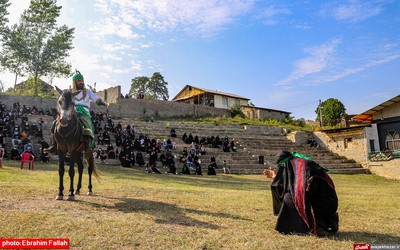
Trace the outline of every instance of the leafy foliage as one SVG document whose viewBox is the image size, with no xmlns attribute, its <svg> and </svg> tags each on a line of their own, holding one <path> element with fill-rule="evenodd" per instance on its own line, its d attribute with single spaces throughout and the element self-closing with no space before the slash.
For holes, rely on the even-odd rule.
<svg viewBox="0 0 400 250">
<path fill-rule="evenodd" d="M 69 55 L 68 51 L 72 49 L 72 43 L 74 28 L 69 28 L 65 25 L 58 27 L 56 25 L 56 20 L 60 13 L 61 6 L 57 6 L 55 0 L 32 0 L 28 9 L 23 12 L 20 23 L 15 25 L 10 28 L 5 27 L 2 38 L 3 48 L 3 52 L 1 56 L 1 62 L 2 66 L 16 75 L 16 76 L 26 74 L 33 79 L 34 96 L 38 96 L 39 92 L 39 77 L 46 76 L 52 78 L 56 76 L 69 76 L 71 67 L 65 60 Z"/>
<path fill-rule="evenodd" d="M 164 78 L 159 72 L 155 72 L 150 79 L 149 84 L 149 92 L 153 99 L 157 99 L 168 100 L 169 96 L 168 94 L 168 90 L 167 86 L 168 84 L 164 79 Z"/>
<path fill-rule="evenodd" d="M 241 110 L 241 106 L 242 108 L 241 104 L 237 103 L 235 104 L 230 108 L 231 116 L 231 117 L 235 117 L 237 116 L 241 117 L 245 117 L 242 111 Z"/>
<path fill-rule="evenodd" d="M 4 31 L 5 25 L 8 21 L 7 15 L 9 14 L 7 10 L 8 6 L 10 6 L 9 0 L 0 0 L 0 35 Z"/>
<path fill-rule="evenodd" d="M 320 103 L 315 111 L 317 115 L 317 120 L 320 121 L 322 120 L 322 125 L 325 126 L 331 126 L 336 125 L 341 122 L 340 121 L 342 117 L 346 114 L 345 111 L 346 111 L 345 107 L 342 102 L 341 103 L 338 99 L 332 98 L 330 98 Z M 321 117 L 322 114 L 322 119 Z"/>
<path fill-rule="evenodd" d="M 156 99 L 168 100 L 169 96 L 168 93 L 167 82 L 165 82 L 164 78 L 159 72 L 155 72 L 151 78 L 144 76 L 135 77 L 131 82 L 131 87 L 129 93 L 129 95 L 134 97 L 138 99 L 153 99 L 158 100 Z"/>
<path fill-rule="evenodd" d="M 35 96 L 35 80 L 32 78 L 30 78 L 25 81 L 19 84 L 14 88 L 9 88 L 5 93 L 10 95 L 27 96 Z M 53 92 L 49 91 L 44 91 L 43 89 L 44 83 L 42 80 L 38 79 L 38 84 L 37 88 L 38 92 L 37 96 L 39 97 L 46 98 L 54 98 Z"/>
<path fill-rule="evenodd" d="M 131 82 L 131 87 L 129 93 L 129 95 L 135 98 L 139 99 L 143 99 L 148 95 L 147 91 L 148 91 L 147 87 L 149 84 L 149 78 L 145 76 L 141 76 L 139 77 L 135 77 Z"/>
</svg>

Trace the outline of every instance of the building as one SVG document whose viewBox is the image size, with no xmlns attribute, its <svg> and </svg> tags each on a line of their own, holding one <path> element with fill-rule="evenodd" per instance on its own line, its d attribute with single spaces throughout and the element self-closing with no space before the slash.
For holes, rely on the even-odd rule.
<svg viewBox="0 0 400 250">
<path fill-rule="evenodd" d="M 282 120 L 286 118 L 289 118 L 291 113 L 289 112 L 278 110 L 264 108 L 247 105 L 242 105 L 241 110 L 244 114 L 247 117 L 251 119 L 271 119 Z"/>
<path fill-rule="evenodd" d="M 387 178 L 400 180 L 400 147 L 400 140 L 399 136 L 400 130 L 400 94 L 362 113 L 352 117 L 352 121 L 358 121 L 358 125 L 354 124 L 342 128 L 326 130 L 318 132 L 313 132 L 320 145 L 342 156 L 355 160 L 360 163 L 371 172 Z"/>
<path fill-rule="evenodd" d="M 183 102 L 192 104 L 203 105 L 211 106 L 217 108 L 229 109 L 235 105 L 248 105 L 248 102 L 250 99 L 237 95 L 219 91 L 215 90 L 216 91 L 197 87 L 189 85 L 186 85 L 172 100 L 172 102 Z"/>
<path fill-rule="evenodd" d="M 370 122 L 372 127 L 366 129 L 366 137 L 368 145 L 368 152 L 377 152 L 382 151 L 386 149 L 393 151 L 400 151 L 400 95 L 396 96 L 364 112 L 353 117 L 352 119 L 357 121 Z"/>
<path fill-rule="evenodd" d="M 249 105 L 249 98 L 244 97 L 234 94 L 213 90 L 206 89 L 197 87 L 190 85 L 186 85 L 172 100 L 172 102 L 183 102 L 192 104 L 201 105 L 211 106 L 217 108 L 226 109 L 230 109 L 236 105 L 240 105 L 242 113 L 247 117 L 251 119 L 267 119 L 269 118 L 281 120 L 289 117 L 290 113 L 285 111 L 257 107 Z"/>
</svg>

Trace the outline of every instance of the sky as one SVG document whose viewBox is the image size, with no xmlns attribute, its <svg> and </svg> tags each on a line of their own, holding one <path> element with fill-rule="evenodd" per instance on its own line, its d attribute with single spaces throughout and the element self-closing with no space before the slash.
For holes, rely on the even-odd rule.
<svg viewBox="0 0 400 250">
<path fill-rule="evenodd" d="M 96 89 L 101 90 L 119 85 L 123 95 L 129 92 L 132 79 L 139 76 L 151 77 L 154 72 L 160 72 L 167 84 L 170 100 L 186 85 L 231 93 L 247 98 L 256 106 L 290 112 L 295 119 L 315 120 L 319 100 L 324 101 L 330 98 L 336 98 L 344 104 L 347 114 L 359 114 L 400 94 L 400 0 L 327 0 L 323 1 L 239 0 L 94 0 L 87 1 L 71 0 L 58 0 L 57 5 L 62 7 L 57 24 L 75 28 L 73 46 L 68 59 L 73 69 L 77 69 L 84 75 L 86 84 L 93 85 L 96 81 Z M 9 25 L 18 23 L 23 10 L 28 8 L 29 0 L 12 0 L 9 9 Z M 14 85 L 14 76 L 0 71 L 0 79 L 6 88 Z M 52 84 L 62 88 L 69 88 L 72 78 L 54 79 Z"/>
</svg>

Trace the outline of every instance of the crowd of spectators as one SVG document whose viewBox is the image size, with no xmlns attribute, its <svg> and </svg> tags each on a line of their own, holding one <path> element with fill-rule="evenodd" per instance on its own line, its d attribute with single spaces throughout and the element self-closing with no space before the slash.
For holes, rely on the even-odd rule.
<svg viewBox="0 0 400 250">
<path fill-rule="evenodd" d="M 218 135 L 199 138 L 198 136 L 183 134 L 182 139 L 185 143 L 190 144 L 190 147 L 184 147 L 181 153 L 177 154 L 177 144 L 175 140 L 177 136 L 175 128 L 171 128 L 169 137 L 160 139 L 141 134 L 137 135 L 134 124 L 127 125 L 123 128 L 120 122 L 116 124 L 107 114 L 91 110 L 90 115 L 93 123 L 95 138 L 95 142 L 94 157 L 102 163 L 106 163 L 110 160 L 119 160 L 122 167 L 145 166 L 148 173 L 161 173 L 160 169 L 169 174 L 189 174 L 202 175 L 201 161 L 198 156 L 207 154 L 206 147 L 222 148 L 224 152 L 236 151 L 234 140 L 229 141 L 227 136 L 221 140 Z M 42 118 L 34 119 L 36 122 L 29 121 L 29 117 L 33 115 L 43 115 L 52 116 L 55 120 L 57 113 L 56 109 L 48 109 L 44 110 L 35 106 L 31 108 L 25 105 L 21 105 L 17 102 L 10 107 L 0 102 L 0 147 L 5 148 L 5 159 L 20 160 L 22 153 L 27 152 L 33 155 L 35 159 L 44 162 L 49 162 L 50 156 L 44 151 L 50 144 L 43 139 L 44 122 Z M 217 166 L 214 155 L 211 155 L 209 165 L 207 169 L 207 174 L 213 175 Z M 181 167 L 178 171 L 175 161 L 176 159 Z M 162 163 L 159 169 L 157 166 L 157 162 Z M 36 150 L 34 145 L 39 145 Z M 6 152 L 8 147 L 11 152 Z M 11 145 L 6 144 L 11 141 Z"/>
<path fill-rule="evenodd" d="M 23 153 L 26 152 L 34 155 L 39 154 L 39 157 L 34 157 L 43 162 L 49 161 L 48 155 L 44 152 L 44 148 L 48 147 L 48 143 L 43 140 L 43 136 L 44 122 L 42 118 L 35 122 L 28 121 L 31 115 L 46 115 L 55 117 L 56 113 L 56 109 L 46 109 L 46 112 L 41 108 L 39 109 L 34 106 L 32 108 L 25 105 L 21 105 L 17 102 L 10 107 L 0 102 L 0 147 L 5 149 L 4 157 L 7 159 L 16 160 L 20 160 Z M 39 147 L 35 153 L 34 145 L 37 145 L 38 143 Z M 11 148 L 9 153 L 7 148 Z"/>
</svg>

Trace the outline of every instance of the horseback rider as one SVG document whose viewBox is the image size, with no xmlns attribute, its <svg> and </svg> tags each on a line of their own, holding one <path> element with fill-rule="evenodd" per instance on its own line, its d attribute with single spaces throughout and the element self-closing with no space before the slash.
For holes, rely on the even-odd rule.
<svg viewBox="0 0 400 250">
<path fill-rule="evenodd" d="M 78 115 L 80 121 L 83 127 L 83 139 L 82 144 L 78 147 L 77 151 L 83 151 L 87 148 L 93 149 L 95 144 L 94 141 L 94 130 L 92 122 L 89 114 L 90 102 L 96 102 L 97 105 L 101 106 L 105 106 L 109 109 L 109 104 L 107 104 L 100 98 L 89 88 L 85 88 L 83 75 L 77 70 L 76 71 L 72 78 L 73 83 L 72 86 L 72 93 L 80 92 L 74 96 L 75 108 Z M 52 137 L 52 145 L 45 151 L 48 153 L 57 154 L 57 143 L 54 137 L 54 133 L 56 125 L 56 121 L 54 121 L 51 129 Z"/>
</svg>

